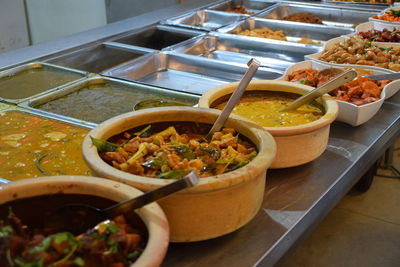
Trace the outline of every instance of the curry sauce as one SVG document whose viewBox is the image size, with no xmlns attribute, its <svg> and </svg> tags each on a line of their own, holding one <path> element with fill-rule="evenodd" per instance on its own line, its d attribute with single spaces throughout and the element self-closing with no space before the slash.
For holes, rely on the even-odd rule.
<svg viewBox="0 0 400 267">
<path fill-rule="evenodd" d="M 261 92 L 244 95 L 239 102 L 234 108 L 232 112 L 235 114 L 242 116 L 251 120 L 264 127 L 279 127 L 296 126 L 317 120 L 322 117 L 324 113 L 322 108 L 317 103 L 307 104 L 300 107 L 296 110 L 283 112 L 281 110 L 295 100 L 299 95 L 281 92 Z M 216 108 L 222 110 L 225 106 L 227 102 L 226 101 L 213 106 Z"/>
<path fill-rule="evenodd" d="M 84 162 L 81 152 L 81 144 L 88 130 L 64 123 L 40 117 L 17 111 L 8 111 L 4 112 L 0 112 L 0 176 L 9 180 L 18 180 L 18 179 L 52 175 L 90 175 L 90 171 Z"/>
</svg>

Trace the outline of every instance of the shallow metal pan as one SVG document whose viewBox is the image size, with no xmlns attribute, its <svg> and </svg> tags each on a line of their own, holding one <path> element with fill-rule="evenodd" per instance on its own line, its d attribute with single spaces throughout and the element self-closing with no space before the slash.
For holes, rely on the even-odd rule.
<svg viewBox="0 0 400 267">
<path fill-rule="evenodd" d="M 211 10 L 202 10 L 198 11 L 192 12 L 180 16 L 161 21 L 161 24 L 165 24 L 198 30 L 211 31 L 215 30 L 223 26 L 230 24 L 247 17 L 243 15 L 223 12 L 219 12 Z"/>
<path fill-rule="evenodd" d="M 297 43 L 301 38 L 305 37 L 310 39 L 320 45 L 321 45 L 326 41 L 333 38 L 343 35 L 354 33 L 354 29 L 341 27 L 328 26 L 320 25 L 304 24 L 300 24 L 295 22 L 266 19 L 254 18 L 249 18 L 249 19 L 218 29 L 218 32 L 225 33 L 233 34 L 237 34 L 245 30 L 252 30 L 267 27 L 272 30 L 281 30 L 285 33 L 287 41 Z M 255 38 L 263 38 L 261 37 L 254 37 L 246 36 L 252 39 Z"/>
<path fill-rule="evenodd" d="M 289 66 L 297 62 L 303 61 L 305 55 L 312 51 L 322 51 L 320 47 L 274 40 L 262 38 L 249 38 L 245 36 L 218 33 L 193 40 L 191 43 L 176 48 L 173 52 L 199 56 L 225 62 L 247 63 L 251 58 L 255 58 L 260 61 L 262 66 L 274 69 L 279 71 L 283 71 Z"/>
<path fill-rule="evenodd" d="M 167 26 L 163 25 L 152 25 L 138 31 L 132 32 L 124 35 L 124 36 L 112 39 L 110 41 L 118 43 L 122 43 L 128 45 L 134 46 L 143 47 L 155 50 L 168 50 L 172 46 L 190 39 L 194 37 L 205 33 L 198 31 Z"/>
<path fill-rule="evenodd" d="M 66 87 L 61 90 L 26 101 L 19 105 L 23 107 L 34 110 L 37 112 L 47 114 L 51 113 L 58 118 L 68 119 L 80 123 L 84 123 L 91 126 L 123 113 L 132 111 L 134 106 L 139 102 L 145 100 L 160 100 L 177 102 L 183 105 L 186 104 L 192 106 L 197 104 L 199 96 L 149 86 L 107 77 L 95 76 L 79 82 L 69 87 Z"/>
<path fill-rule="evenodd" d="M 221 3 L 213 4 L 206 8 L 206 9 L 224 12 L 231 12 L 233 11 L 235 7 L 240 6 L 250 13 L 251 14 L 242 14 L 248 16 L 259 12 L 274 5 L 276 3 L 269 3 L 264 1 L 256 0 L 229 0 Z"/>
<path fill-rule="evenodd" d="M 377 13 L 373 11 L 366 9 L 357 9 L 341 8 L 327 5 L 323 6 L 302 4 L 288 3 L 281 3 L 264 12 L 261 12 L 255 15 L 257 17 L 271 19 L 275 19 L 282 20 L 286 16 L 290 14 L 303 12 L 307 12 L 312 13 L 322 19 L 324 25 L 332 26 L 347 27 L 351 28 L 360 23 L 367 21 L 370 16 L 371 16 Z"/>
<path fill-rule="evenodd" d="M 165 52 L 146 56 L 129 64 L 124 65 L 114 69 L 104 74 L 116 77 L 175 90 L 197 94 L 202 94 L 208 90 L 219 85 L 239 80 L 248 68 L 245 64 L 235 64 L 224 62 L 220 62 L 199 57 L 189 56 L 181 54 L 173 54 L 169 52 Z M 260 68 L 255 77 L 257 79 L 274 79 L 278 77 L 282 71 Z"/>
<path fill-rule="evenodd" d="M 33 97 L 57 90 L 63 87 L 74 83 L 87 76 L 89 73 L 87 72 L 40 62 L 35 62 L 26 64 L 7 70 L 0 72 L 0 85 L 5 87 L 1 90 L 5 90 L 4 94 L 0 93 L 0 100 L 10 103 L 14 103 L 14 104 L 22 102 Z M 19 77 L 18 75 L 23 75 L 24 72 L 31 71 L 35 71 L 38 70 L 49 71 L 60 76 L 55 79 L 47 80 L 37 74 L 36 85 L 32 79 L 28 81 L 18 81 Z M 31 94 L 27 93 L 27 88 L 32 86 L 33 84 L 35 88 Z M 62 75 L 69 76 L 67 80 L 62 80 Z M 9 93 L 8 91 L 14 91 L 14 95 L 12 98 L 13 93 Z M 15 78 L 15 82 L 11 81 Z M 16 96 L 21 94 L 21 97 Z"/>
<path fill-rule="evenodd" d="M 100 45 L 88 47 L 52 58 L 46 60 L 46 62 L 62 66 L 81 70 L 94 73 L 99 73 L 115 66 L 139 57 L 151 51 L 139 48 L 119 47 L 116 45 L 104 43 Z"/>
</svg>

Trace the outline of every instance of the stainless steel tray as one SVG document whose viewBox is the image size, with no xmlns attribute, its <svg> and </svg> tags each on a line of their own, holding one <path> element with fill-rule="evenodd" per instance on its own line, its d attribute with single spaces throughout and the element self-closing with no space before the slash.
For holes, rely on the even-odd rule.
<svg viewBox="0 0 400 267">
<path fill-rule="evenodd" d="M 243 7 L 247 11 L 254 14 L 259 12 L 274 5 L 276 3 L 271 2 L 269 3 L 261 0 L 227 0 L 229 1 L 225 1 L 215 4 L 213 4 L 206 8 L 206 9 L 225 12 L 231 12 L 233 11 L 235 7 L 239 6 Z M 253 14 L 242 14 L 247 16 Z"/>
<path fill-rule="evenodd" d="M 161 24 L 165 24 L 170 25 L 183 27 L 191 29 L 199 30 L 212 31 L 217 29 L 223 26 L 230 24 L 247 17 L 243 15 L 223 12 L 219 12 L 211 10 L 201 10 L 199 11 L 192 12 L 180 16 L 161 21 Z"/>
<path fill-rule="evenodd" d="M 176 48 L 174 52 L 200 56 L 225 62 L 247 63 L 251 58 L 255 58 L 260 61 L 262 66 L 281 71 L 283 71 L 289 66 L 297 62 L 303 61 L 305 55 L 312 51 L 322 51 L 320 47 L 274 40 L 262 38 L 251 38 L 244 36 L 218 33 L 193 40 L 191 43 Z"/>
<path fill-rule="evenodd" d="M 360 23 L 367 21 L 370 16 L 376 14 L 376 12 L 366 9 L 349 9 L 349 8 L 324 5 L 325 6 L 303 4 L 287 3 L 281 3 L 264 12 L 261 12 L 255 15 L 257 17 L 271 19 L 276 19 L 281 20 L 286 16 L 290 14 L 302 12 L 308 12 L 320 17 L 325 25 L 332 26 L 347 27 L 351 28 Z"/>
<path fill-rule="evenodd" d="M 170 49 L 170 47 L 199 35 L 204 34 L 204 32 L 167 26 L 163 25 L 152 25 L 139 31 L 131 32 L 122 36 L 118 36 L 118 38 L 111 39 L 110 41 L 138 47 L 143 47 L 155 50 L 166 50 Z"/>
<path fill-rule="evenodd" d="M 218 28 L 218 32 L 225 33 L 234 34 L 238 34 L 245 30 L 252 30 L 267 27 L 272 30 L 283 30 L 285 34 L 288 41 L 296 43 L 303 37 L 308 38 L 317 43 L 321 45 L 326 41 L 333 38 L 343 35 L 354 33 L 354 29 L 341 27 L 328 26 L 320 25 L 304 24 L 300 24 L 295 22 L 266 19 L 254 18 L 249 18 L 249 19 L 232 24 L 219 29 Z M 263 38 L 261 37 L 254 37 L 246 36 L 251 39 L 256 38 Z"/>
<path fill-rule="evenodd" d="M 357 8 L 369 8 L 377 10 L 382 10 L 387 8 L 391 5 L 390 4 L 378 3 L 360 2 L 350 1 L 337 1 L 323 0 L 321 1 L 325 4 L 339 5 L 338 6 L 342 5 L 346 7 Z"/>
<path fill-rule="evenodd" d="M 80 123 L 84 123 L 91 126 L 123 113 L 130 112 L 137 103 L 144 100 L 160 100 L 177 102 L 183 105 L 188 105 L 192 106 L 197 104 L 199 97 L 194 95 L 163 89 L 116 79 L 99 76 L 95 76 L 79 82 L 69 87 L 66 87 L 61 90 L 38 97 L 22 103 L 19 105 L 28 109 L 32 109 L 37 112 L 46 114 L 53 113 L 55 117 L 66 119 Z"/>
<path fill-rule="evenodd" d="M 0 93 L 0 98 L 3 101 L 16 104 L 24 101 L 36 96 L 44 94 L 74 83 L 82 79 L 89 74 L 88 72 L 62 67 L 46 63 L 36 62 L 26 64 L 0 72 L 0 92 L 4 89 L 4 93 Z M 18 75 L 22 75 L 24 72 L 38 70 L 50 71 L 55 75 L 60 75 L 51 80 L 46 80 L 38 74 L 31 77 L 27 80 L 18 81 L 19 77 Z M 62 79 L 63 75 L 69 75 L 71 79 L 65 80 Z M 34 91 L 30 94 L 27 92 L 28 88 Z M 33 78 L 37 78 L 34 83 Z M 9 91 L 14 91 L 10 95 Z M 15 77 L 13 81 L 11 80 Z"/>
<path fill-rule="evenodd" d="M 112 70 L 104 74 L 129 80 L 137 81 L 142 83 L 195 94 L 202 94 L 210 89 L 223 84 L 239 80 L 248 68 L 245 64 L 235 64 L 224 62 L 220 62 L 199 57 L 185 55 L 173 54 L 169 52 L 165 52 L 146 56 L 141 59 Z M 281 71 L 273 70 L 264 68 L 260 68 L 256 74 L 255 79 L 274 79 L 280 76 Z"/>
<path fill-rule="evenodd" d="M 99 45 L 83 48 L 69 53 L 65 53 L 61 55 L 47 59 L 46 62 L 62 66 L 81 70 L 94 73 L 99 73 L 115 66 L 139 57 L 149 52 L 153 52 L 145 49 L 124 47 L 117 44 L 107 43 Z"/>
</svg>

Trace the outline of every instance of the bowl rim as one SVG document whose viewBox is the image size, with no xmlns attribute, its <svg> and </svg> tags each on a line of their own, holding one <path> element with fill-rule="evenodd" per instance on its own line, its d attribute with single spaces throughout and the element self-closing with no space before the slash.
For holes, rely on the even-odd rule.
<svg viewBox="0 0 400 267">
<path fill-rule="evenodd" d="M 101 176 L 139 187 L 145 191 L 151 190 L 171 182 L 173 179 L 162 179 L 140 176 L 132 174 L 116 169 L 101 159 L 95 146 L 93 146 L 89 136 L 105 140 L 114 135 L 138 126 L 144 126 L 153 123 L 168 121 L 195 121 L 200 118 L 204 121 L 197 122 L 211 121 L 219 115 L 220 111 L 211 109 L 206 109 L 190 107 L 159 107 L 126 113 L 110 119 L 100 124 L 89 132 L 85 138 L 82 145 L 83 156 L 89 167 L 96 173 Z M 238 126 L 241 130 L 246 129 L 250 132 L 252 136 L 244 135 L 255 143 L 255 139 L 259 144 L 254 144 L 258 147 L 258 152 L 257 156 L 244 166 L 236 170 L 224 174 L 201 178 L 199 183 L 195 186 L 175 194 L 186 194 L 201 193 L 223 189 L 227 187 L 237 185 L 252 179 L 256 176 L 263 172 L 270 166 L 276 155 L 276 145 L 272 136 L 261 127 L 240 117 L 231 115 L 226 123 L 228 127 L 233 124 Z M 183 112 L 192 119 L 188 120 L 182 117 L 175 118 L 178 111 Z M 137 122 L 137 118 L 145 119 L 147 123 L 144 124 Z M 116 127 L 121 127 L 118 131 L 112 129 Z M 165 119 L 165 117 L 174 117 L 174 119 Z"/>
<path fill-rule="evenodd" d="M 141 195 L 141 191 L 133 187 L 103 178 L 88 176 L 54 176 L 31 178 L 14 181 L 0 186 L 0 205 L 14 200 L 50 194 L 64 193 L 67 194 L 81 194 L 98 196 L 116 201 L 119 200 L 103 196 L 107 192 L 112 192 L 117 198 L 128 199 L 134 196 Z M 160 265 L 167 251 L 169 240 L 169 226 L 166 216 L 163 211 L 157 203 L 153 202 L 137 210 L 137 213 L 145 224 L 148 232 L 148 240 L 144 249 L 141 255 L 131 266 L 155 266 Z M 159 257 L 154 256 L 155 251 L 160 252 Z"/>
<path fill-rule="evenodd" d="M 338 115 L 338 106 L 335 99 L 328 95 L 321 96 L 322 103 L 326 111 L 322 117 L 312 122 L 296 126 L 280 127 L 262 127 L 275 136 L 289 136 L 311 132 L 324 127 L 332 123 Z M 305 93 L 314 89 L 313 87 L 305 85 L 278 80 L 256 80 L 251 82 L 246 90 L 249 91 L 277 91 L 297 93 Z M 237 82 L 221 85 L 208 91 L 199 98 L 199 106 L 205 108 L 209 108 L 211 102 L 220 97 L 232 93 L 239 83 Z M 269 88 L 258 87 L 261 86 L 267 86 L 270 85 L 280 85 L 285 86 L 285 90 L 277 90 Z M 245 118 L 243 119 L 250 121 L 249 119 Z"/>
</svg>

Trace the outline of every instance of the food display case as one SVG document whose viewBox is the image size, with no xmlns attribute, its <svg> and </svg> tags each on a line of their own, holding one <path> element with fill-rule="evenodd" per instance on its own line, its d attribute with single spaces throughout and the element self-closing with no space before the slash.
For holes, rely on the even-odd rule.
<svg viewBox="0 0 400 267">
<path fill-rule="evenodd" d="M 249 59 L 256 57 L 262 64 L 254 79 L 281 79 L 286 70 L 295 64 L 303 61 L 305 56 L 323 52 L 322 44 L 332 38 L 353 33 L 355 25 L 368 21 L 369 17 L 379 12 L 376 6 L 362 5 L 342 5 L 335 3 L 248 0 L 240 1 L 225 1 L 198 0 L 166 8 L 56 40 L 9 52 L 0 55 L 0 120 L 12 112 L 29 116 L 32 121 L 48 120 L 50 124 L 67 123 L 86 132 L 105 120 L 132 110 L 142 100 L 157 100 L 161 106 L 166 102 L 191 106 L 196 104 L 200 95 L 215 87 L 239 80 L 246 70 Z M 361 179 L 370 179 L 364 175 L 374 164 L 400 133 L 400 94 L 396 93 L 381 103 L 375 115 L 358 127 L 336 121 L 331 125 L 327 147 L 321 156 L 306 164 L 290 168 L 269 170 L 261 206 L 254 218 L 238 230 L 213 239 L 195 242 L 170 243 L 164 262 L 165 266 L 196 266 L 213 265 L 236 266 L 271 266 L 280 262 L 300 240 L 313 230 L 351 188 Z M 5 90 L 6 94 L 2 96 L 1 81 L 13 77 L 17 70 L 24 70 L 27 66 L 51 67 L 71 73 L 77 79 L 17 97 Z M 267 27 L 275 31 L 282 30 L 286 32 L 287 41 L 237 35 L 237 31 L 250 30 Z M 298 13 L 313 13 L 322 24 L 282 21 L 287 15 Z M 16 167 L 0 164 L 1 182 L 10 182 L 6 173 Z M 44 159 L 51 154 L 36 154 L 39 170 L 46 172 Z M 296 43 L 304 36 L 322 45 Z M 230 12 L 247 10 L 250 14 L 241 14 Z M 21 137 L 24 132 L 15 132 L 13 138 Z M 57 137 L 44 133 L 45 138 Z M 20 140 L 5 140 L 11 144 Z M 50 175 L 57 174 L 55 169 Z"/>
</svg>

